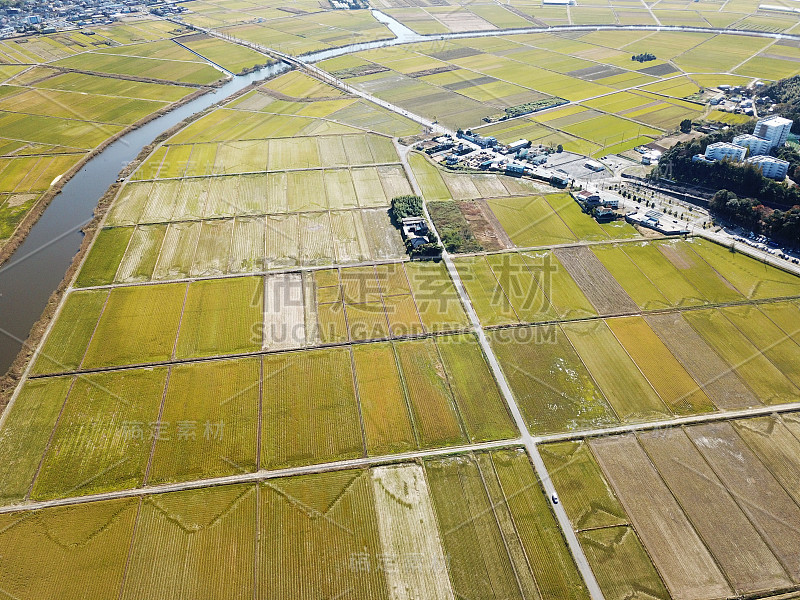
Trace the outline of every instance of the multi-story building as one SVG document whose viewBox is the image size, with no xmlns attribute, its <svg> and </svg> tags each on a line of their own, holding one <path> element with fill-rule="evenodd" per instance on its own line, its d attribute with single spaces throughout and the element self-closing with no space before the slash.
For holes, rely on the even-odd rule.
<svg viewBox="0 0 800 600">
<path fill-rule="evenodd" d="M 705 158 L 711 160 L 722 160 L 727 158 L 733 161 L 740 161 L 744 159 L 747 149 L 741 146 L 725 142 L 717 142 L 708 145 L 705 152 Z"/>
<path fill-rule="evenodd" d="M 768 154 L 771 147 L 771 141 L 765 138 L 761 138 L 751 134 L 743 134 L 733 138 L 733 144 L 749 149 L 749 151 L 751 156 Z"/>
<path fill-rule="evenodd" d="M 782 180 L 786 177 L 789 165 L 788 161 L 783 160 L 769 156 L 760 155 L 748 158 L 746 162 L 757 166 L 761 171 L 764 176 L 778 180 Z"/>
<path fill-rule="evenodd" d="M 779 116 L 771 116 L 758 121 L 752 134 L 757 137 L 769 140 L 770 144 L 770 148 L 783 146 L 787 140 L 793 121 Z"/>
</svg>

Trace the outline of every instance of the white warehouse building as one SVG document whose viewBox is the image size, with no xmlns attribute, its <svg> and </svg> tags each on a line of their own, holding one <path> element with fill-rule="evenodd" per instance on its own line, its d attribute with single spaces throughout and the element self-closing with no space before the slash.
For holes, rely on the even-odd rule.
<svg viewBox="0 0 800 600">
<path fill-rule="evenodd" d="M 783 180 L 787 174 L 789 163 L 786 161 L 769 156 L 752 156 L 745 161 L 758 167 L 764 176 L 778 180 Z"/>
<path fill-rule="evenodd" d="M 751 156 L 768 154 L 771 148 L 771 142 L 765 138 L 761 138 L 751 134 L 742 134 L 733 138 L 733 144 L 749 149 Z"/>
<path fill-rule="evenodd" d="M 744 159 L 747 149 L 741 146 L 725 142 L 717 142 L 708 145 L 705 152 L 705 158 L 711 160 L 722 160 L 727 158 L 733 161 L 740 161 Z"/>
</svg>

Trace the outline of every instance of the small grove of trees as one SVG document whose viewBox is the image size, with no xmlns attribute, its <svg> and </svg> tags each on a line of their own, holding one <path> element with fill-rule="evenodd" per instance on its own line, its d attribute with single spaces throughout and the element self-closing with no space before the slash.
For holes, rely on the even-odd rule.
<svg viewBox="0 0 800 600">
<path fill-rule="evenodd" d="M 685 119 L 680 122 L 680 131 L 683 133 L 687 133 L 691 132 L 692 126 L 692 120 L 690 119 Z"/>
<path fill-rule="evenodd" d="M 750 198 L 740 198 L 734 193 L 723 188 L 715 194 L 709 205 L 711 213 L 716 217 L 720 217 L 733 224 L 744 227 L 756 233 L 768 236 L 772 239 L 796 247 L 800 247 L 800 206 L 795 206 L 786 211 L 770 209 L 757 200 Z"/>
<path fill-rule="evenodd" d="M 414 195 L 405 195 L 394 197 L 391 202 L 390 215 L 397 224 L 400 224 L 403 218 L 410 217 L 419 217 L 423 216 L 423 202 L 421 197 Z"/>
<path fill-rule="evenodd" d="M 631 57 L 631 60 L 636 61 L 641 63 L 654 60 L 657 58 L 654 54 L 648 52 L 646 53 L 636 54 Z"/>
</svg>

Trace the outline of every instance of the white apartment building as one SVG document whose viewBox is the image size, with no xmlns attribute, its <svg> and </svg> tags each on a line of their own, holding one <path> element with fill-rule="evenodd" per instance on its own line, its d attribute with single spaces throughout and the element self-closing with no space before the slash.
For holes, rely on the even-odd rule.
<svg viewBox="0 0 800 600">
<path fill-rule="evenodd" d="M 770 148 L 783 146 L 787 140 L 793 121 L 779 116 L 772 116 L 766 118 L 760 119 L 757 123 L 754 130 L 753 135 L 770 141 Z"/>
<path fill-rule="evenodd" d="M 768 154 L 771 147 L 771 142 L 765 138 L 761 138 L 751 134 L 743 134 L 733 138 L 733 144 L 749 149 L 751 156 Z"/>
<path fill-rule="evenodd" d="M 721 160 L 727 158 L 733 161 L 740 161 L 744 159 L 747 149 L 741 146 L 725 142 L 716 142 L 707 146 L 704 157 L 710 160 Z"/>
<path fill-rule="evenodd" d="M 759 168 L 764 176 L 778 180 L 783 180 L 787 174 L 789 163 L 786 161 L 769 156 L 752 156 L 745 161 L 748 163 L 753 164 Z"/>
</svg>

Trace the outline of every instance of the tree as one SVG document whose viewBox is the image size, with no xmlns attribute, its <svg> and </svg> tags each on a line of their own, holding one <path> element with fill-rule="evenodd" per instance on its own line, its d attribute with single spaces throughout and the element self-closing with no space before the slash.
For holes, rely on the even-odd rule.
<svg viewBox="0 0 800 600">
<path fill-rule="evenodd" d="M 391 214 L 394 220 L 399 224 L 403 218 L 410 217 L 419 217 L 423 215 L 423 206 L 421 197 L 413 195 L 404 195 L 402 196 L 394 197 L 391 202 Z"/>
<path fill-rule="evenodd" d="M 562 144 L 558 144 L 556 150 L 557 153 L 562 153 L 563 151 L 563 146 Z"/>
<path fill-rule="evenodd" d="M 691 131 L 692 127 L 692 123 L 691 119 L 685 119 L 680 122 L 680 128 L 681 132 L 685 133 L 689 133 Z"/>
</svg>

